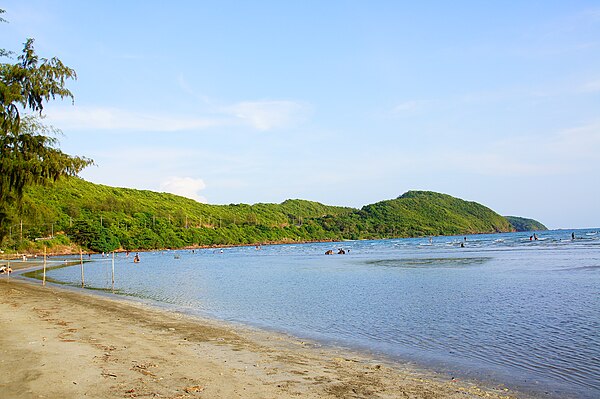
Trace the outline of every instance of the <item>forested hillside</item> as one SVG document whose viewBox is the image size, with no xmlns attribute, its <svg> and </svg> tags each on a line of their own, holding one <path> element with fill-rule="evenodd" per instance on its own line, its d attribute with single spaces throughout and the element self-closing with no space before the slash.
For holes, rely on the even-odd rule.
<svg viewBox="0 0 600 399">
<path fill-rule="evenodd" d="M 38 186 L 30 189 L 25 193 L 22 211 L 13 208 L 11 216 L 13 223 L 2 247 L 24 250 L 36 245 L 75 244 L 94 251 L 129 250 L 143 250 L 204 245 L 227 245 L 379 238 L 486 233 L 513 231 L 514 227 L 506 219 L 485 206 L 443 194 L 421 191 L 410 191 L 396 199 L 383 201 L 357 209 L 326 205 L 304 200 L 287 200 L 280 204 L 253 204 L 209 205 L 171 194 L 98 185 L 76 178 L 65 178 L 47 187 Z"/>
<path fill-rule="evenodd" d="M 444 235 L 506 232 L 514 230 L 506 219 L 488 208 L 475 202 L 469 202 L 444 194 L 425 191 L 409 191 L 396 199 L 384 201 L 363 207 L 362 212 L 373 227 L 371 230 L 388 234 L 405 236 Z"/>
<path fill-rule="evenodd" d="M 533 219 L 519 217 L 513 216 L 507 216 L 505 217 L 513 227 L 514 227 L 516 231 L 540 231 L 547 230 L 547 227 L 538 221 Z"/>
</svg>

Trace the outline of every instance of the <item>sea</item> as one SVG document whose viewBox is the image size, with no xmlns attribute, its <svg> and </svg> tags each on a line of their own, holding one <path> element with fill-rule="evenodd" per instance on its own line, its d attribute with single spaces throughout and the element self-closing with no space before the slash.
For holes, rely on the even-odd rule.
<svg viewBox="0 0 600 399">
<path fill-rule="evenodd" d="M 440 371 L 455 378 L 472 378 L 550 398 L 600 398 L 600 229 L 584 229 L 516 233 L 277 245 L 148 252 L 140 253 L 141 262 L 133 263 L 134 254 L 99 255 L 84 261 L 85 285 L 94 292 L 112 292 L 156 304 L 172 310 L 277 331 L 322 344 L 362 351 L 391 360 L 408 362 Z M 50 269 L 47 278 L 75 287 L 81 287 L 81 267 L 77 265 Z M 332 249 L 335 255 L 324 255 Z"/>
</svg>

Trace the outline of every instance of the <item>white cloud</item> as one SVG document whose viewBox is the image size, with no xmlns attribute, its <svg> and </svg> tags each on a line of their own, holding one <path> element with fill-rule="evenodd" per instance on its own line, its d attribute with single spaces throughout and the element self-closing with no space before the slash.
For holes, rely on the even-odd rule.
<svg viewBox="0 0 600 399">
<path fill-rule="evenodd" d="M 585 93 L 593 93 L 600 92 L 600 78 L 599 80 L 595 80 L 586 82 L 580 87 L 579 91 Z"/>
<path fill-rule="evenodd" d="M 268 130 L 291 127 L 303 122 L 308 116 L 311 110 L 309 105 L 303 103 L 291 101 L 279 100 L 277 101 L 251 101 L 241 102 L 234 105 L 222 108 L 224 112 L 232 115 L 247 124 L 259 130 Z"/>
<path fill-rule="evenodd" d="M 588 125 L 567 129 L 558 134 L 548 143 L 548 147 L 554 151 L 558 155 L 571 161 L 579 160 L 600 162 L 600 123 L 594 123 Z"/>
<path fill-rule="evenodd" d="M 51 108 L 47 110 L 47 118 L 51 123 L 64 129 L 73 129 L 86 130 L 90 129 L 107 130 L 165 131 L 167 132 L 207 128 L 226 124 L 227 121 L 214 118 L 198 118 L 167 116 L 160 116 L 149 114 L 133 112 L 116 108 L 102 107 L 85 107 L 74 106 L 70 107 Z"/>
<path fill-rule="evenodd" d="M 166 192 L 186 197 L 203 203 L 207 203 L 207 199 L 198 193 L 206 187 L 206 185 L 202 179 L 196 179 L 189 177 L 178 177 L 174 176 L 169 178 L 161 183 L 160 190 Z"/>
<path fill-rule="evenodd" d="M 519 159 L 519 157 L 509 153 L 497 153 L 488 150 L 480 153 L 464 153 L 456 152 L 445 155 L 441 155 L 437 160 L 443 160 L 443 164 L 448 168 L 452 168 L 456 169 L 462 173 L 467 173 L 491 176 L 539 176 L 557 174 L 561 172 L 560 165 L 551 165 L 550 163 L 542 161 L 534 161 L 527 159 Z"/>
<path fill-rule="evenodd" d="M 414 100 L 409 100 L 411 101 L 406 101 L 399 104 L 394 107 L 392 112 L 395 114 L 400 114 L 411 113 L 417 110 L 422 106 L 422 102 Z"/>
<path fill-rule="evenodd" d="M 462 172 L 469 172 L 478 174 L 498 176 L 553 176 L 577 173 L 589 170 L 589 166 L 600 162 L 600 123 L 593 123 L 587 125 L 571 128 L 540 136 L 530 136 L 511 138 L 480 147 L 479 151 L 465 151 L 448 149 L 434 157 L 438 160 L 431 162 L 438 162 L 446 168 L 451 167 Z"/>
<path fill-rule="evenodd" d="M 90 130 L 120 130 L 155 132 L 169 132 L 193 130 L 201 130 L 221 126 L 245 125 L 263 131 L 296 126 L 308 118 L 311 109 L 309 105 L 299 102 L 280 100 L 282 101 L 246 101 L 212 110 L 212 115 L 220 114 L 222 116 L 194 117 L 179 115 L 158 115 L 108 107 L 80 106 L 68 106 L 50 107 L 45 110 L 48 121 L 52 124 L 65 129 Z M 209 102 L 205 97 L 202 102 Z"/>
<path fill-rule="evenodd" d="M 185 78 L 183 74 L 179 74 L 177 78 L 177 83 L 180 89 L 185 93 L 200 101 L 201 103 L 211 105 L 212 101 L 209 97 L 205 95 L 197 94 L 195 90 L 191 86 Z"/>
</svg>

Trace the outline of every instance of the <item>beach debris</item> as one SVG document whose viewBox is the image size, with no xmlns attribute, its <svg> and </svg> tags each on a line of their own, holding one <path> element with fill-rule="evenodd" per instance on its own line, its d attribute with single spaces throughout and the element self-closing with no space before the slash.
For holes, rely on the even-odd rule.
<svg viewBox="0 0 600 399">
<path fill-rule="evenodd" d="M 116 374 L 108 372 L 109 371 L 103 370 L 101 374 L 104 377 L 111 377 L 116 378 L 117 376 Z"/>
<path fill-rule="evenodd" d="M 195 386 L 191 386 L 184 388 L 184 391 L 189 394 L 190 393 L 194 393 L 201 392 L 205 389 L 203 386 L 197 385 L 193 385 Z"/>
<path fill-rule="evenodd" d="M 155 377 L 156 375 L 148 370 L 148 368 L 159 367 L 155 364 L 147 363 L 145 364 L 137 364 L 132 367 L 131 370 L 137 371 L 144 375 L 148 376 Z"/>
</svg>

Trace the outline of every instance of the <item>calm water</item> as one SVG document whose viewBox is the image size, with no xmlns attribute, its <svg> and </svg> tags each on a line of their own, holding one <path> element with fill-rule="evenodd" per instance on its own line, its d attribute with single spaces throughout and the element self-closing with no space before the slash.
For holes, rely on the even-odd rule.
<svg viewBox="0 0 600 399">
<path fill-rule="evenodd" d="M 393 358 L 406 359 L 461 375 L 480 378 L 552 396 L 586 398 L 600 398 L 600 234 L 593 230 L 575 230 L 577 239 L 571 241 L 571 231 L 542 232 L 538 241 L 529 241 L 529 233 L 467 236 L 464 249 L 460 247 L 463 237 L 443 237 L 317 244 L 266 246 L 259 250 L 252 247 L 217 250 L 172 251 L 141 254 L 142 262 L 134 265 L 132 256 L 118 255 L 115 262 L 116 291 L 162 303 L 180 310 L 290 333 L 297 336 L 379 353 Z M 110 288 L 111 262 L 97 257 L 98 262 L 85 263 L 86 284 L 99 288 Z M 68 267 L 49 271 L 49 277 L 75 285 L 80 284 L 80 267 Z M 324 256 L 325 250 L 340 248 L 351 249 L 348 255 Z"/>
</svg>

